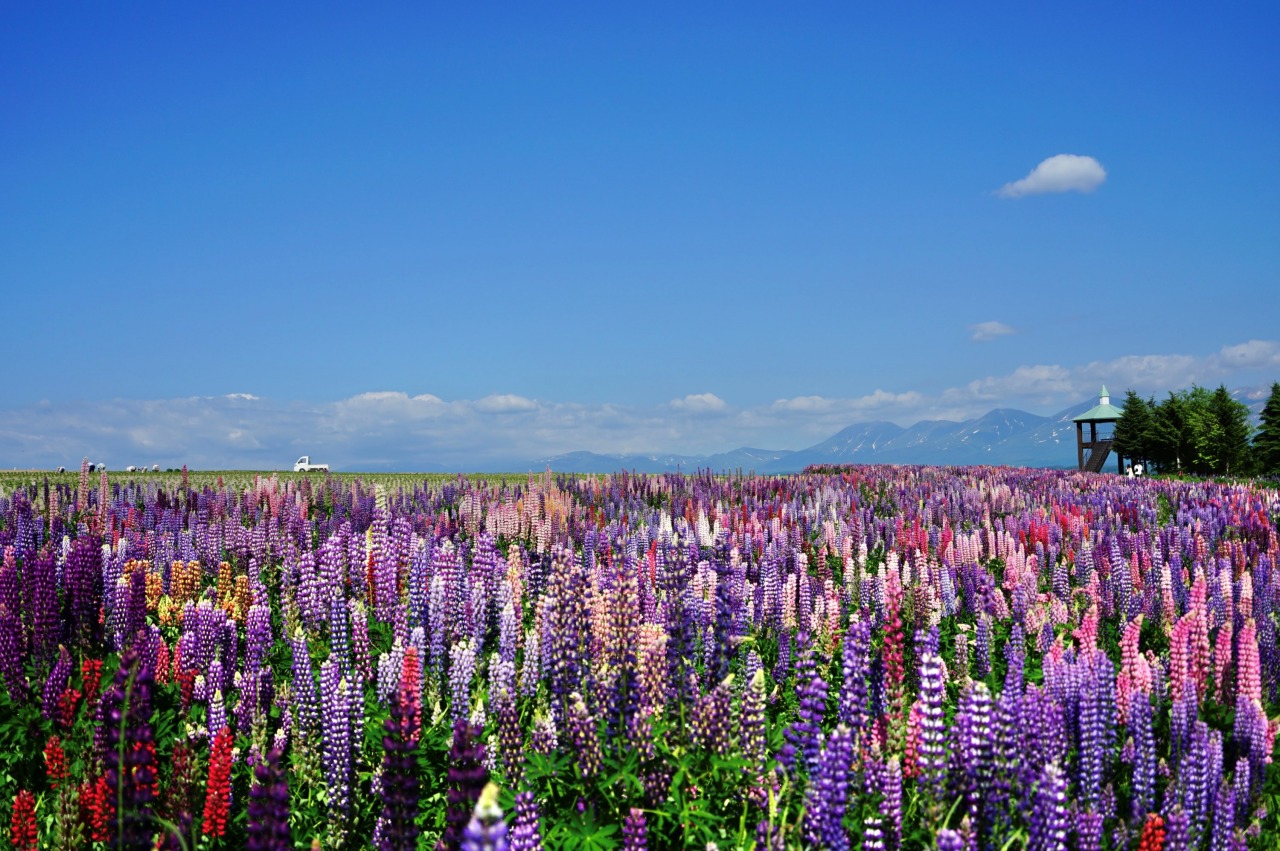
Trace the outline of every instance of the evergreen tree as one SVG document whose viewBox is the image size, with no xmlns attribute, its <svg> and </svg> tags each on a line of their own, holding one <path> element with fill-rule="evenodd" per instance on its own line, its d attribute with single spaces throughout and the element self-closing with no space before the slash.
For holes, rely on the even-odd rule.
<svg viewBox="0 0 1280 851">
<path fill-rule="evenodd" d="M 1153 409 L 1147 443 L 1151 458 L 1161 473 L 1181 473 L 1189 465 L 1191 458 L 1190 442 L 1187 437 L 1188 431 L 1187 414 L 1184 395 L 1170 392 L 1165 400 Z"/>
<path fill-rule="evenodd" d="M 1280 383 L 1273 383 L 1268 399 L 1261 413 L 1261 425 L 1253 440 L 1253 449 L 1257 472 L 1263 475 L 1280 475 Z"/>
<path fill-rule="evenodd" d="M 1153 414 L 1147 403 L 1132 390 L 1127 390 L 1121 416 L 1115 425 L 1113 448 L 1118 455 L 1132 462 L 1150 463 L 1153 459 L 1148 441 L 1150 437 Z"/>
<path fill-rule="evenodd" d="M 1248 458 L 1250 427 L 1248 407 L 1234 398 L 1225 387 L 1221 385 L 1213 392 L 1195 386 L 1190 395 L 1192 400 L 1189 420 L 1192 424 L 1195 453 L 1194 471 L 1203 475 L 1239 475 L 1245 472 Z"/>
</svg>

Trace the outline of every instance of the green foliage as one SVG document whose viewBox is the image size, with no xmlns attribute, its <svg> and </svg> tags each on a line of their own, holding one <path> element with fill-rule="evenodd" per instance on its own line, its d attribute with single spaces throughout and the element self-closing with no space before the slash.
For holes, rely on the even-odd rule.
<svg viewBox="0 0 1280 851">
<path fill-rule="evenodd" d="M 1261 425 L 1254 437 L 1252 448 L 1258 473 L 1270 476 L 1280 476 L 1280 383 L 1273 383 L 1266 403 L 1260 415 Z"/>
</svg>

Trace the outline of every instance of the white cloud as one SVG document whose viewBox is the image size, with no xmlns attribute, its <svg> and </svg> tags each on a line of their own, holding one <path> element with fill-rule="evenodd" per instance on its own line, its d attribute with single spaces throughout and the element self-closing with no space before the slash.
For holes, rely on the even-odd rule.
<svg viewBox="0 0 1280 851">
<path fill-rule="evenodd" d="M 300 454 L 308 454 L 341 470 L 524 469 L 538 459 L 570 451 L 708 454 L 745 446 L 798 449 L 817 443 L 853 423 L 884 419 L 905 426 L 923 419 L 964 420 L 1001 406 L 1048 414 L 1091 399 L 1105 383 L 1117 398 L 1127 389 L 1158 395 L 1195 384 L 1250 389 L 1265 382 L 1268 388 L 1280 363 L 1280 341 L 1251 340 L 1204 354 L 1137 354 L 1079 364 L 1033 363 L 933 392 L 879 389 L 861 396 L 798 395 L 747 407 L 733 407 L 711 392 L 692 394 L 656 405 L 535 400 L 513 393 L 449 401 L 433 395 L 378 390 L 323 404 L 265 398 L 250 404 L 227 396 L 90 402 L 40 402 L 18 409 L 0 409 L 0 467 L 73 467 L 85 456 L 118 469 L 128 464 L 191 465 L 194 469 L 284 469 Z"/>
<path fill-rule="evenodd" d="M 1002 336 L 1012 335 L 1016 333 L 1014 328 L 1004 323 L 997 321 L 987 321 L 967 326 L 973 341 L 980 342 L 987 342 Z"/>
<path fill-rule="evenodd" d="M 719 413 L 727 410 L 727 405 L 724 400 L 712 393 L 707 393 L 685 395 L 685 397 L 671 400 L 668 404 L 674 410 L 692 413 Z"/>
<path fill-rule="evenodd" d="M 231 400 L 252 401 L 258 401 L 260 397 L 250 393 L 232 393 L 226 394 L 226 398 Z"/>
<path fill-rule="evenodd" d="M 1018 198 L 1035 194 L 1073 192 L 1092 192 L 1106 180 L 1106 171 L 1094 157 L 1068 154 L 1060 154 L 1045 159 L 1024 178 L 1004 185 L 997 193 L 1002 198 Z"/>
</svg>

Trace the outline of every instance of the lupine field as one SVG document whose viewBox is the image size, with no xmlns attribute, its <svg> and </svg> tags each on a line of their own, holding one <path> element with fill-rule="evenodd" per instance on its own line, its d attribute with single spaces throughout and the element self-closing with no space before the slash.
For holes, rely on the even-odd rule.
<svg viewBox="0 0 1280 851">
<path fill-rule="evenodd" d="M 1272 761 L 1280 711 L 1276 613 L 1280 608 L 1280 491 L 1259 485 L 1139 480 L 1071 472 L 980 468 L 868 467 L 818 470 L 786 478 L 702 475 L 460 478 L 81 474 L 0 478 L 0 827 L 14 848 L 877 849 L 1279 849 L 1280 776 Z"/>
</svg>

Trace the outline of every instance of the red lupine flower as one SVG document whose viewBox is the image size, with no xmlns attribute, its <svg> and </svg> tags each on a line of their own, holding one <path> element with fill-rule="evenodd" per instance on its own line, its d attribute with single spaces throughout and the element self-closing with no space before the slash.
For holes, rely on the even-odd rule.
<svg viewBox="0 0 1280 851">
<path fill-rule="evenodd" d="M 101 679 L 102 661 L 94 659 L 86 659 L 81 661 L 81 672 L 83 684 L 83 695 L 91 702 L 97 698 Z"/>
<path fill-rule="evenodd" d="M 232 735 L 229 727 L 223 727 L 216 735 L 211 752 L 202 830 L 203 834 L 221 837 L 225 835 L 226 825 L 229 816 L 232 755 Z"/>
<path fill-rule="evenodd" d="M 74 724 L 74 718 L 78 702 L 81 696 L 81 692 L 69 686 L 62 693 L 59 699 L 58 710 L 58 720 L 63 729 L 68 729 Z"/>
<path fill-rule="evenodd" d="M 194 669 L 188 669 L 180 672 L 177 676 L 177 680 L 180 690 L 180 709 L 185 714 L 189 709 L 193 699 L 195 678 L 199 672 Z"/>
<path fill-rule="evenodd" d="M 15 796 L 12 813 L 12 824 L 11 841 L 12 847 L 26 851 L 37 851 L 38 834 L 35 812 L 36 801 L 34 795 L 30 791 L 22 790 Z"/>
<path fill-rule="evenodd" d="M 1164 846 L 1165 834 L 1162 817 L 1157 814 L 1151 813 L 1144 825 L 1139 845 L 1137 851 L 1162 851 Z"/>
<path fill-rule="evenodd" d="M 79 799 L 82 823 L 88 827 L 90 840 L 106 843 L 110 838 L 109 826 L 114 816 L 114 810 L 108 785 L 105 776 L 99 776 L 93 781 L 86 782 L 81 788 Z"/>
<path fill-rule="evenodd" d="M 44 750 L 44 754 L 46 762 L 46 773 L 51 790 L 57 790 L 68 777 L 65 753 L 62 747 L 59 736 L 53 735 L 49 739 Z"/>
</svg>

